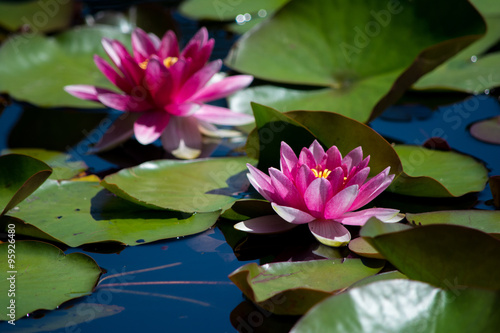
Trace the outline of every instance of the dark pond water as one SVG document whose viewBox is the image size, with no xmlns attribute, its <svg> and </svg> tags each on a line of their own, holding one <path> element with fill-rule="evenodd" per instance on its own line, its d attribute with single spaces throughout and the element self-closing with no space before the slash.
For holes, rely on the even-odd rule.
<svg viewBox="0 0 500 333">
<path fill-rule="evenodd" d="M 117 274 L 123 275 L 106 280 L 101 284 L 130 284 L 120 286 L 98 287 L 93 295 L 65 303 L 56 311 L 34 313 L 28 318 L 17 321 L 15 328 L 4 322 L 0 323 L 0 332 L 135 332 L 233 332 L 238 329 L 244 332 L 287 332 L 296 319 L 272 316 L 256 308 L 242 296 L 241 292 L 227 277 L 231 272 L 248 262 L 265 262 L 271 260 L 277 255 L 287 257 L 275 249 L 267 250 L 268 242 L 277 241 L 271 237 L 262 237 L 255 248 L 258 257 L 238 254 L 228 244 L 220 228 L 216 226 L 202 234 L 121 249 L 105 247 L 68 249 L 66 253 L 83 252 L 89 255 L 107 272 L 102 278 Z M 421 144 L 434 135 L 446 139 L 452 148 L 482 160 L 490 171 L 490 175 L 500 175 L 500 146 L 480 142 L 469 135 L 467 127 L 473 122 L 499 115 L 500 107 L 497 98 L 481 95 L 434 111 L 422 106 L 406 106 L 394 107 L 369 125 L 389 140 L 412 144 Z M 14 103 L 0 115 L 0 149 L 8 148 L 8 135 L 23 112 L 22 106 Z M 214 59 L 223 57 L 233 39 L 224 34 L 216 44 L 218 48 L 213 55 Z M 477 196 L 476 208 L 491 209 L 491 192 L 488 187 Z M 96 173 L 115 166 L 95 157 L 86 157 L 86 161 Z M 197 30 L 197 23 L 176 17 L 187 37 Z M 223 145 L 215 154 L 223 155 L 226 149 Z M 127 274 L 139 270 L 146 271 Z"/>
</svg>

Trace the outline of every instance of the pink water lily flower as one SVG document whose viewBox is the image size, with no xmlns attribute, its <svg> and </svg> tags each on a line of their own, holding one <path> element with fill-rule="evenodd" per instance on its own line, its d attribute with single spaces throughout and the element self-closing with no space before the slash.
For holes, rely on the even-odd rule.
<svg viewBox="0 0 500 333">
<path fill-rule="evenodd" d="M 321 145 L 315 140 L 309 148 L 303 148 L 298 158 L 286 142 L 281 142 L 281 151 L 280 170 L 270 167 L 269 176 L 248 163 L 249 173 L 247 175 L 250 182 L 261 195 L 270 202 L 277 215 L 266 216 L 241 222 L 236 225 L 237 229 L 255 233 L 267 233 L 287 230 L 299 224 L 307 223 L 311 232 L 321 243 L 331 246 L 344 246 L 351 240 L 350 232 L 342 225 L 363 225 L 370 217 L 375 217 L 385 222 L 396 222 L 402 219 L 399 210 L 384 208 L 370 208 L 362 210 L 357 210 L 366 205 L 388 187 L 395 176 L 389 174 L 390 166 L 367 181 L 370 170 L 368 166 L 370 157 L 363 158 L 362 147 L 356 147 L 343 158 L 337 147 L 333 146 L 325 152 Z"/>
<path fill-rule="evenodd" d="M 121 93 L 89 85 L 73 85 L 64 87 L 66 91 L 79 98 L 99 102 L 111 108 L 130 113 L 124 117 L 120 117 L 114 125 L 112 138 L 104 136 L 105 141 L 119 140 L 123 141 L 133 134 L 140 143 L 149 144 L 160 138 L 165 149 L 180 158 L 193 158 L 199 155 L 202 141 L 201 133 L 222 133 L 213 125 L 242 125 L 254 121 L 252 116 L 234 112 L 226 108 L 205 104 L 207 102 L 223 98 L 249 85 L 254 77 L 247 75 L 238 75 L 223 78 L 216 74 L 220 71 L 222 64 L 221 59 L 208 62 L 214 45 L 214 40 L 208 38 L 208 31 L 202 27 L 181 51 L 176 36 L 172 31 L 168 31 L 161 40 L 155 34 L 148 34 L 137 27 L 132 34 L 133 56 L 119 41 L 103 38 L 102 44 L 114 67 L 96 54 L 93 59 L 102 73 L 119 89 Z"/>
</svg>

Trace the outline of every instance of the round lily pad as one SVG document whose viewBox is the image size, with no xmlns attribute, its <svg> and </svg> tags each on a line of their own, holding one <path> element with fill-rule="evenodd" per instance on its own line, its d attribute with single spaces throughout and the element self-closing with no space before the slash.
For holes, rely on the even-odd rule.
<svg viewBox="0 0 500 333">
<path fill-rule="evenodd" d="M 2 260 L 0 276 L 0 288 L 5 291 L 5 295 L 0 299 L 0 304 L 3 310 L 0 314 L 0 320 L 18 319 L 33 311 L 40 309 L 54 309 L 62 303 L 69 300 L 87 295 L 91 293 L 101 274 L 101 270 L 93 259 L 83 253 L 73 253 L 66 255 L 58 248 L 50 244 L 33 241 L 16 241 L 15 244 L 6 243 L 0 244 L 0 255 L 6 260 Z M 7 258 L 13 252 L 15 257 L 13 263 L 8 263 Z M 14 303 L 15 311 L 5 310 Z M 6 295 L 8 290 L 12 290 L 13 296 Z M 14 313 L 14 318 L 9 317 L 10 313 Z"/>
</svg>

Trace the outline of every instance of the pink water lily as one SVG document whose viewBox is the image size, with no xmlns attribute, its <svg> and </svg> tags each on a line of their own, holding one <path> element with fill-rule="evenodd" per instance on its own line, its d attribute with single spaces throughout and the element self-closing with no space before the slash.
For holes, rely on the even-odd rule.
<svg viewBox="0 0 500 333">
<path fill-rule="evenodd" d="M 121 93 L 89 85 L 73 85 L 64 87 L 66 91 L 79 98 L 99 102 L 107 106 L 130 114 L 117 120 L 112 128 L 119 134 L 117 139 L 122 141 L 134 134 L 139 143 L 148 144 L 160 138 L 165 149 L 180 158 L 193 158 L 199 155 L 202 141 L 201 133 L 222 133 L 213 125 L 242 125 L 254 121 L 252 116 L 234 112 L 226 108 L 205 104 L 208 102 L 225 97 L 249 85 L 254 77 L 247 75 L 239 75 L 222 78 L 219 74 L 222 64 L 221 59 L 208 62 L 214 45 L 214 40 L 208 38 L 208 31 L 202 27 L 187 44 L 181 52 L 179 48 L 176 36 L 172 31 L 168 31 L 161 40 L 155 34 L 148 34 L 137 27 L 132 34 L 133 56 L 119 41 L 103 38 L 102 44 L 114 67 L 96 54 L 93 59 L 102 73 L 119 89 Z M 109 134 L 104 141 L 113 142 L 115 135 Z"/>
<path fill-rule="evenodd" d="M 351 240 L 350 232 L 342 225 L 363 225 L 370 217 L 375 217 L 385 222 L 396 222 L 402 219 L 399 210 L 384 208 L 372 208 L 357 210 L 367 204 L 387 188 L 395 176 L 389 174 L 390 166 L 367 181 L 370 170 L 368 166 L 370 156 L 363 159 L 362 147 L 355 148 L 343 158 L 337 147 L 333 146 L 325 152 L 322 146 L 315 140 L 309 148 L 303 148 L 298 158 L 290 147 L 283 141 L 281 145 L 280 170 L 270 167 L 268 175 L 251 165 L 247 165 L 250 172 L 247 176 L 250 182 L 261 195 L 270 202 L 277 215 L 266 216 L 245 221 L 238 223 L 235 228 L 249 232 L 258 233 L 277 232 L 290 229 L 295 225 L 307 223 L 311 232 L 321 243 L 331 246 L 344 246 Z"/>
</svg>

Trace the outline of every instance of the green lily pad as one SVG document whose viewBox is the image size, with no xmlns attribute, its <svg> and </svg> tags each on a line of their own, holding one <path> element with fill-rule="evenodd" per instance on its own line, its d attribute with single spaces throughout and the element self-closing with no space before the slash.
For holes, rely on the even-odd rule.
<svg viewBox="0 0 500 333">
<path fill-rule="evenodd" d="M 321 260 L 297 262 L 283 262 L 267 264 L 262 266 L 252 263 L 242 266 L 228 276 L 239 287 L 248 298 L 266 310 L 277 314 L 298 315 L 304 313 L 315 304 L 357 281 L 368 276 L 375 274 L 383 268 L 383 261 L 372 261 L 370 265 L 365 265 L 361 259 L 337 259 L 335 260 Z"/>
<path fill-rule="evenodd" d="M 498 116 L 493 118 L 485 120 L 480 121 L 473 124 L 470 128 L 470 132 L 473 137 L 479 140 L 490 143 L 495 144 L 500 144 L 500 117 Z"/>
<path fill-rule="evenodd" d="M 348 247 L 351 251 L 363 257 L 379 259 L 385 259 L 371 244 L 362 237 L 357 237 L 349 242 Z"/>
<path fill-rule="evenodd" d="M 32 225 L 25 222 L 18 218 L 6 215 L 0 216 L 0 231 L 7 233 L 10 225 L 14 225 L 15 230 L 17 235 L 21 235 L 39 240 L 60 243 L 61 241 L 51 236 Z"/>
<path fill-rule="evenodd" d="M 408 277 L 396 270 L 392 271 L 381 273 L 374 275 L 368 277 L 358 281 L 349 287 L 349 289 L 355 288 L 369 284 L 374 282 L 386 280 L 403 279 L 408 279 Z"/>
<path fill-rule="evenodd" d="M 11 300 L 15 300 L 15 319 L 20 318 L 31 312 L 40 309 L 52 310 L 65 301 L 91 294 L 101 274 L 101 270 L 93 259 L 83 253 L 72 253 L 66 256 L 59 248 L 46 243 L 31 241 L 16 241 L 15 246 L 15 262 L 9 267 L 7 260 L 2 260 L 2 269 L 0 275 L 0 287 L 7 292 L 12 287 L 11 283 L 15 280 L 15 296 L 9 297 L 5 296 L 0 299 L 0 306 L 5 310 L 0 313 L 0 320 L 12 320 L 5 309 L 11 304 Z M 3 243 L 0 247 L 0 254 L 3 258 L 7 258 L 10 249 L 14 249 L 13 244 Z M 15 279 L 8 280 L 11 276 Z"/>
<path fill-rule="evenodd" d="M 298 94 L 310 104 L 313 98 L 324 99 L 313 104 L 329 106 L 324 110 L 340 113 L 363 122 L 375 117 L 401 97 L 404 92 L 423 74 L 430 71 L 460 50 L 479 38 L 485 29 L 483 19 L 467 1 L 442 1 L 438 3 L 430 0 L 411 2 L 381 2 L 376 0 L 330 1 L 315 0 L 309 1 L 292 0 L 277 12 L 274 16 L 246 34 L 234 45 L 226 60 L 228 66 L 238 71 L 251 74 L 258 78 L 285 83 L 328 87 L 330 92 L 291 92 L 293 97 L 288 103 L 286 111 L 301 108 L 305 102 L 295 105 Z M 286 105 L 288 95 L 285 91 L 282 95 L 285 100 L 275 104 Z M 255 99 L 260 104 L 268 101 Z"/>
<path fill-rule="evenodd" d="M 375 332 L 397 333 L 402 332 L 411 333 L 424 332 L 429 333 L 452 332 L 460 333 L 479 332 L 496 332 L 500 324 L 500 296 L 498 292 L 476 289 L 443 290 L 421 282 L 405 280 L 391 280 L 378 282 L 350 290 L 345 293 L 331 297 L 313 308 L 291 329 L 292 333 L 332 332 L 348 332 L 352 333 Z"/>
<path fill-rule="evenodd" d="M 480 230 L 486 233 L 495 234 L 500 236 L 500 211 L 472 210 L 460 210 L 458 211 L 442 211 L 414 214 L 406 214 L 407 220 L 411 223 L 418 225 L 445 224 L 459 225 Z"/>
<path fill-rule="evenodd" d="M 106 37 L 119 40 L 127 45 L 130 45 L 130 35 L 122 33 L 119 29 L 107 26 L 79 27 L 65 32 L 53 37 L 46 37 L 38 34 L 22 35 L 16 35 L 5 41 L 0 50 L 0 90 L 8 93 L 16 99 L 44 107 L 68 106 L 75 107 L 102 108 L 102 105 L 94 102 L 84 101 L 70 95 L 63 90 L 64 86 L 74 84 L 88 84 L 110 89 L 114 87 L 98 69 L 93 61 L 93 55 L 97 54 L 107 59 L 101 44 L 101 38 Z"/>
<path fill-rule="evenodd" d="M 49 179 L 59 179 L 59 180 L 72 178 L 76 176 L 87 169 L 86 164 L 82 161 L 68 161 L 72 158 L 70 155 L 60 152 L 42 149 L 22 148 L 18 148 L 16 149 L 7 149 L 2 151 L 2 154 L 18 154 L 27 155 L 42 161 L 49 165 L 53 171 Z"/>
<path fill-rule="evenodd" d="M 387 190 L 395 193 L 413 196 L 424 197 L 457 197 L 472 192 L 478 192 L 483 190 L 488 179 L 488 172 L 484 165 L 473 158 L 469 156 L 460 154 L 452 151 L 441 151 L 429 149 L 420 146 L 402 145 L 395 145 L 394 148 L 402 162 L 404 172 L 394 180 Z"/>
<path fill-rule="evenodd" d="M 403 170 L 398 156 L 390 144 L 381 136 L 371 128 L 357 121 L 336 113 L 315 111 L 291 111 L 283 114 L 272 108 L 253 103 L 252 105 L 257 127 L 248 137 L 246 151 L 249 156 L 259 157 L 259 168 L 266 171 L 269 166 L 279 167 L 279 153 L 281 141 L 287 142 L 297 154 L 304 147 L 309 147 L 315 138 L 327 148 L 336 145 L 344 156 L 354 148 L 361 146 L 365 156 L 370 155 L 370 165 L 371 175 L 375 175 L 387 167 L 391 166 L 391 173 L 399 174 Z"/>
<path fill-rule="evenodd" d="M 390 262 L 400 271 L 411 279 L 423 281 L 442 288 L 456 288 L 462 286 L 500 290 L 500 270 L 498 270 L 498 258 L 500 254 L 500 240 L 479 230 L 455 225 L 431 225 L 416 227 L 394 232 L 394 227 L 371 218 L 362 228 L 360 234 L 364 237 Z"/>
<path fill-rule="evenodd" d="M 433 71 L 428 73 L 416 82 L 413 87 L 416 89 L 448 89 L 477 94 L 482 93 L 487 89 L 489 89 L 500 86 L 500 52 L 486 53 L 486 51 L 500 41 L 500 2 L 493 0 L 469 0 L 484 17 L 487 25 L 487 33 L 481 38 L 438 67 Z"/>
<path fill-rule="evenodd" d="M 37 0 L 39 1 L 15 2 L 0 2 L 0 26 L 1 26 L 11 31 L 15 31 L 28 24 L 33 33 L 41 32 L 48 32 L 68 27 L 73 16 L 74 4 L 72 0 L 61 1 L 45 0 Z"/>
<path fill-rule="evenodd" d="M 260 10 L 265 10 L 268 15 L 276 10 L 291 0 L 262 0 L 244 1 L 222 0 L 211 1 L 201 0 L 187 0 L 182 2 L 178 9 L 180 13 L 187 17 L 198 20 L 211 20 L 226 21 L 235 20 L 236 15 L 248 13 L 253 16 L 257 16 Z"/>
<path fill-rule="evenodd" d="M 168 209 L 185 212 L 210 212 L 228 209 L 248 187 L 246 163 L 254 164 L 256 160 L 246 157 L 230 157 L 225 158 L 201 159 L 194 161 L 162 160 L 147 162 L 133 168 L 125 169 L 104 178 L 101 184 L 108 190 L 125 199 L 153 209 Z"/>
<path fill-rule="evenodd" d="M 30 197 L 15 210 L 10 211 L 10 215 L 19 218 L 61 242 L 73 247 L 88 243 L 111 241 L 119 242 L 131 246 L 168 238 L 190 235 L 204 231 L 214 225 L 220 213 L 216 212 L 191 214 L 173 211 L 157 210 L 151 210 L 118 197 L 102 188 L 97 182 L 75 181 L 56 181 L 50 180 L 45 183 Z"/>
<path fill-rule="evenodd" d="M 45 163 L 29 156 L 14 154 L 0 156 L 0 207 L 1 211 L 0 216 L 5 214 L 8 211 L 13 208 L 27 197 L 41 185 L 52 173 L 52 169 Z"/>
</svg>

